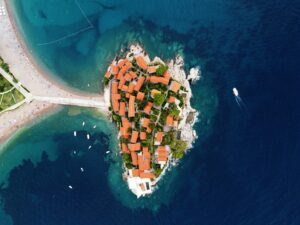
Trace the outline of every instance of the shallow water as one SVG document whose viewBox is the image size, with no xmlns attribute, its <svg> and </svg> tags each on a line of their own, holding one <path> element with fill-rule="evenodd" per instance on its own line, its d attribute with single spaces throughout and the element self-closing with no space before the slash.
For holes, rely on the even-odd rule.
<svg viewBox="0 0 300 225">
<path fill-rule="evenodd" d="M 10 172 L 20 161 L 8 168 L 2 177 L 10 177 L 9 185 L 1 190 L 5 213 L 17 224 L 138 224 L 262 224 L 299 224 L 299 187 L 299 133 L 300 129 L 298 95 L 300 63 L 296 62 L 299 58 L 300 8 L 298 1 L 230 1 L 213 0 L 183 1 L 132 1 L 131 5 L 122 1 L 100 1 L 109 8 L 94 7 L 92 1 L 77 1 L 86 13 L 94 28 L 51 45 L 37 45 L 56 39 L 86 26 L 87 22 L 78 11 L 75 0 L 58 1 L 46 1 L 36 0 L 18 1 L 14 0 L 12 5 L 27 40 L 34 53 L 54 75 L 71 86 L 87 91 L 98 91 L 100 87 L 100 76 L 116 53 L 129 42 L 136 41 L 142 43 L 151 55 L 159 55 L 168 60 L 178 53 L 184 54 L 187 70 L 190 66 L 201 65 L 202 79 L 194 86 L 192 103 L 201 113 L 196 127 L 199 137 L 193 149 L 160 185 L 160 189 L 150 198 L 136 201 L 120 180 L 120 165 L 117 157 L 107 158 L 103 153 L 103 149 L 113 150 L 115 146 L 114 131 L 110 126 L 100 127 L 93 137 L 98 140 L 96 150 L 75 158 L 68 154 L 74 145 L 89 146 L 86 139 L 74 143 L 71 130 L 63 131 L 74 123 L 79 129 L 84 115 L 86 121 L 95 121 L 93 114 L 86 112 L 68 119 L 61 132 L 57 130 L 47 136 L 42 133 L 37 134 L 35 139 L 28 138 L 28 146 L 22 137 L 26 137 L 26 133 L 20 135 L 16 141 L 7 146 L 7 156 L 13 164 L 17 146 L 25 152 L 21 158 L 30 158 L 37 166 L 33 166 L 28 162 Z M 35 154 L 27 155 L 34 143 L 52 140 L 55 145 L 55 157 L 40 162 L 41 150 Z M 249 115 L 243 113 L 236 104 L 232 94 L 232 87 L 237 87 L 249 111 Z M 77 169 L 81 163 L 90 168 L 84 176 Z M 74 192 L 64 189 L 69 182 L 74 182 Z M 48 171 L 53 180 L 46 182 L 45 175 Z M 9 220 L 0 218 L 1 224 Z M 39 126 L 44 127 L 48 123 L 42 122 Z M 54 16 L 57 9 L 58 17 Z"/>
</svg>

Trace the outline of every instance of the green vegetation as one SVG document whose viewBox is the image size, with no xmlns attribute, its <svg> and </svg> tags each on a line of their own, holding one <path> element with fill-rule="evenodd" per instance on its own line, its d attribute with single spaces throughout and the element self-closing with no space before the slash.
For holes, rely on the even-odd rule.
<svg viewBox="0 0 300 225">
<path fill-rule="evenodd" d="M 103 77 L 103 82 L 104 86 L 107 86 L 109 83 L 109 79 L 105 77 Z"/>
<path fill-rule="evenodd" d="M 161 64 L 160 65 L 156 71 L 157 75 L 161 76 L 168 70 L 168 66 Z"/>
<path fill-rule="evenodd" d="M 16 89 L 15 89 L 13 85 L 9 82 L 0 74 L 0 112 L 10 107 L 23 100 L 24 100 L 24 96 Z M 14 81 L 18 82 L 17 81 L 9 70 L 9 66 L 8 64 L 4 62 L 4 61 L 0 56 L 0 67 L 12 76 Z"/>
<path fill-rule="evenodd" d="M 164 94 L 158 93 L 156 95 L 155 93 L 154 100 L 154 104 L 157 106 L 163 105 L 161 104 L 165 101 L 165 97 Z"/>
<path fill-rule="evenodd" d="M 179 159 L 183 157 L 185 153 L 185 151 L 187 148 L 187 142 L 185 141 L 180 140 L 176 140 L 174 141 L 170 144 L 170 145 L 173 155 L 176 159 Z"/>
<path fill-rule="evenodd" d="M 174 158 L 179 159 L 183 157 L 185 153 L 185 151 L 187 147 L 187 141 L 177 140 L 176 135 L 176 131 L 172 130 L 165 134 L 165 135 L 163 138 L 162 145 L 169 145 L 171 149 L 172 153 L 174 157 Z"/>
<path fill-rule="evenodd" d="M 155 176 L 157 177 L 161 174 L 162 170 L 159 164 L 151 163 L 151 167 L 154 171 Z"/>
<path fill-rule="evenodd" d="M 175 103 L 171 103 L 169 106 L 169 113 L 171 116 L 178 117 L 180 112 L 178 109 L 176 104 Z"/>
</svg>

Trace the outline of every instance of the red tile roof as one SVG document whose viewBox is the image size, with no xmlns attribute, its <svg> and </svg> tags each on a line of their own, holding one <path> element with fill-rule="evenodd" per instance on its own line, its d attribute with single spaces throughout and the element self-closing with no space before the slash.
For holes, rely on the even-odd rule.
<svg viewBox="0 0 300 225">
<path fill-rule="evenodd" d="M 153 97 L 157 94 L 158 94 L 162 93 L 160 91 L 156 89 L 152 89 L 151 92 L 151 96 Z"/>
<path fill-rule="evenodd" d="M 128 73 L 126 73 L 124 78 L 128 81 L 130 81 L 132 78 L 130 74 Z"/>
<path fill-rule="evenodd" d="M 156 71 L 156 66 L 149 66 L 147 70 L 147 72 L 151 74 L 151 73 L 155 73 Z"/>
<path fill-rule="evenodd" d="M 153 105 L 153 103 L 152 102 L 148 102 L 146 106 L 144 108 L 144 112 L 148 114 L 149 114 Z"/>
<path fill-rule="evenodd" d="M 120 116 L 125 116 L 126 104 L 125 102 L 120 102 L 120 106 L 119 113 Z"/>
<path fill-rule="evenodd" d="M 147 118 L 143 118 L 143 125 L 142 126 L 146 128 L 149 126 L 150 120 Z"/>
<path fill-rule="evenodd" d="M 130 76 L 131 74 L 132 79 L 135 79 L 137 76 L 135 72 L 131 71 L 129 71 Z"/>
<path fill-rule="evenodd" d="M 119 69 L 117 65 L 115 65 L 111 64 L 110 66 L 112 74 L 117 75 L 119 71 Z"/>
<path fill-rule="evenodd" d="M 168 115 L 166 119 L 166 125 L 171 126 L 173 125 L 173 117 L 169 115 Z"/>
<path fill-rule="evenodd" d="M 162 142 L 163 137 L 164 133 L 165 132 L 157 132 L 156 135 L 156 141 L 161 142 Z"/>
<path fill-rule="evenodd" d="M 138 164 L 138 160 L 136 152 L 132 151 L 131 151 L 132 165 L 137 166 Z"/>
<path fill-rule="evenodd" d="M 146 138 L 146 132 L 140 132 L 140 138 L 141 140 L 145 140 Z"/>
<path fill-rule="evenodd" d="M 136 143 L 136 142 L 138 138 L 138 131 L 132 131 L 131 138 L 131 143 Z"/>
<path fill-rule="evenodd" d="M 137 169 L 133 169 L 132 172 L 132 176 L 135 177 L 139 177 L 140 171 Z"/>
<path fill-rule="evenodd" d="M 146 95 L 142 92 L 138 92 L 137 96 L 137 100 L 143 101 L 142 100 L 144 99 L 144 95 Z"/>
<path fill-rule="evenodd" d="M 137 151 L 141 150 L 141 144 L 139 143 L 131 143 L 129 144 L 128 144 L 130 151 Z"/>
<path fill-rule="evenodd" d="M 135 115 L 135 104 L 134 106 L 135 100 L 135 96 L 133 96 L 131 95 L 129 99 L 129 106 L 128 113 L 128 117 L 134 117 Z"/>
<path fill-rule="evenodd" d="M 117 94 L 118 92 L 118 82 L 112 82 L 111 91 L 112 94 Z"/>
<path fill-rule="evenodd" d="M 174 96 L 170 96 L 168 100 L 169 103 L 175 103 L 176 99 Z"/>
<path fill-rule="evenodd" d="M 134 89 L 135 85 L 135 84 L 131 82 L 129 85 L 128 90 L 129 93 L 132 93 Z"/>
<path fill-rule="evenodd" d="M 146 62 L 143 56 L 139 55 L 141 56 L 137 56 L 136 59 L 137 65 L 144 70 L 148 69 L 146 68 L 148 67 Z"/>
<path fill-rule="evenodd" d="M 109 79 L 111 75 L 111 74 L 109 70 L 107 70 L 104 76 L 105 77 Z"/>
<path fill-rule="evenodd" d="M 141 171 L 140 176 L 141 178 L 145 178 L 154 179 L 155 177 L 154 173 L 148 172 L 150 173 L 142 172 Z"/>
<path fill-rule="evenodd" d="M 128 149 L 126 144 L 124 143 L 122 143 L 122 152 L 128 154 L 130 153 Z"/>
<path fill-rule="evenodd" d="M 140 76 L 137 81 L 137 85 L 136 83 L 134 90 L 136 91 L 139 91 L 145 80 L 145 77 L 144 76 Z"/>
<path fill-rule="evenodd" d="M 161 77 L 157 76 L 150 76 L 149 79 L 150 82 L 153 83 L 161 83 L 165 85 L 168 85 L 169 81 L 170 78 Z"/>
<path fill-rule="evenodd" d="M 150 168 L 150 156 L 138 155 L 138 164 L 139 170 L 143 171 L 144 170 L 149 170 Z"/>
<path fill-rule="evenodd" d="M 177 93 L 181 86 L 180 83 L 179 83 L 176 81 L 172 81 L 170 88 L 171 90 L 172 91 L 176 93 Z"/>
</svg>

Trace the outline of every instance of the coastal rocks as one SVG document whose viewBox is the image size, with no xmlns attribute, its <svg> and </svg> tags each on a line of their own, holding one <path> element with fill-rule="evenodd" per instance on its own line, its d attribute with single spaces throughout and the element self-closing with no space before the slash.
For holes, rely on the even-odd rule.
<svg viewBox="0 0 300 225">
<path fill-rule="evenodd" d="M 191 68 L 190 71 L 189 75 L 187 76 L 187 80 L 191 80 L 192 82 L 193 83 L 194 83 L 200 79 L 201 75 L 200 67 L 194 67 L 196 68 Z"/>
</svg>

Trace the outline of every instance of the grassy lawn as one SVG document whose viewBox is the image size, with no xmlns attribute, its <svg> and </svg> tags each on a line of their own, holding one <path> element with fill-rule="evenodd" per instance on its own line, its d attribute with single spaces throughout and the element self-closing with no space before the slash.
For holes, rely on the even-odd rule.
<svg viewBox="0 0 300 225">
<path fill-rule="evenodd" d="M 0 112 L 10 107 L 23 100 L 24 100 L 24 96 L 17 90 L 14 88 L 12 84 L 10 84 L 0 73 Z M 8 65 L 4 62 L 2 58 L 0 56 L 0 66 L 11 74 L 9 71 L 9 69 Z"/>
</svg>

